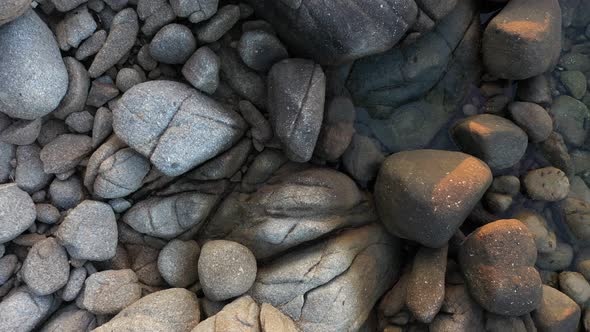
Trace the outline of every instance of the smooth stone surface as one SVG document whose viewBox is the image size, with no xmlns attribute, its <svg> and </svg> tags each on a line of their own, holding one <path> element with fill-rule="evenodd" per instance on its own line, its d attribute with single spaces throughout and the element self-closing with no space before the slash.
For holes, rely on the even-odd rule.
<svg viewBox="0 0 590 332">
<path fill-rule="evenodd" d="M 134 192 L 140 188 L 144 179 L 150 170 L 151 166 L 148 160 L 130 148 L 126 148 L 118 151 L 101 163 L 93 185 L 94 193 L 103 198 L 117 198 L 126 196 Z"/>
<path fill-rule="evenodd" d="M 48 238 L 33 245 L 23 263 L 22 270 L 22 274 L 23 280 L 34 294 L 42 296 L 52 294 L 67 284 L 70 272 L 70 268 L 67 254 L 65 249 L 53 238 Z"/>
<path fill-rule="evenodd" d="M 176 239 L 169 242 L 160 252 L 158 258 L 158 270 L 166 282 L 173 287 L 186 287 L 191 285 L 198 280 L 198 260 L 200 253 L 200 248 L 195 240 L 185 241 Z"/>
<path fill-rule="evenodd" d="M 211 43 L 217 41 L 236 24 L 240 17 L 240 11 L 239 6 L 230 4 L 219 9 L 210 19 L 197 29 L 196 34 L 199 42 L 206 43 Z"/>
<path fill-rule="evenodd" d="M 78 48 L 78 47 L 82 41 L 88 38 L 93 34 L 97 27 L 97 25 L 89 11 L 87 6 L 81 6 L 67 13 L 65 17 L 58 23 L 55 29 L 58 43 L 62 51 L 68 51 L 73 48 Z"/>
<path fill-rule="evenodd" d="M 559 280 L 560 290 L 569 297 L 582 307 L 584 307 L 586 302 L 590 299 L 590 285 L 583 275 L 581 273 L 575 272 L 564 271 L 559 274 Z"/>
<path fill-rule="evenodd" d="M 63 173 L 68 171 L 77 166 L 81 159 L 85 157 L 92 149 L 92 140 L 89 136 L 73 134 L 63 134 L 58 136 L 50 142 L 44 146 L 40 153 L 40 157 L 43 162 L 45 172 L 50 174 L 55 173 Z"/>
<path fill-rule="evenodd" d="M 586 77 L 583 72 L 577 71 L 563 71 L 560 75 L 560 80 L 567 90 L 571 96 L 577 99 L 581 99 L 585 95 L 587 88 L 587 81 Z"/>
<path fill-rule="evenodd" d="M 23 286 L 15 289 L 11 293 L 4 297 L 0 303 L 0 330 L 9 331 L 31 331 L 46 318 L 57 304 L 56 300 L 52 295 L 40 296 L 34 295 L 27 287 Z"/>
<path fill-rule="evenodd" d="M 182 73 L 186 80 L 197 89 L 209 94 L 213 94 L 217 89 L 219 82 L 220 61 L 218 57 L 209 47 L 205 46 L 199 48 L 186 62 L 182 68 Z"/>
<path fill-rule="evenodd" d="M 580 307 L 571 299 L 566 295 L 559 291 L 549 286 L 543 285 L 543 294 L 541 304 L 532 314 L 535 325 L 539 331 L 550 332 L 572 331 L 576 331 L 579 325 L 581 314 Z"/>
<path fill-rule="evenodd" d="M 98 315 L 112 314 L 116 314 L 133 303 L 141 298 L 141 289 L 138 283 L 137 275 L 132 270 L 126 269 L 121 270 L 109 270 L 93 273 L 86 279 L 84 289 L 80 296 L 77 298 L 76 303 L 79 307 Z"/>
<path fill-rule="evenodd" d="M 443 247 L 467 217 L 488 188 L 492 181 L 492 174 L 487 165 L 478 159 L 463 153 L 438 150 L 418 150 L 397 153 L 390 156 L 383 162 L 377 178 L 374 192 L 378 213 L 389 231 L 394 235 L 415 241 L 427 247 L 438 248 Z"/>
<path fill-rule="evenodd" d="M 243 33 L 238 44 L 238 51 L 242 60 L 243 60 L 246 65 L 255 70 L 264 72 L 269 70 L 273 64 L 288 57 L 288 52 L 281 42 L 275 35 L 262 30 L 255 30 L 253 31 L 247 31 Z"/>
<path fill-rule="evenodd" d="M 535 143 L 543 141 L 547 139 L 553 130 L 553 121 L 548 112 L 543 108 L 537 104 L 525 102 L 513 102 L 508 105 L 508 110 L 514 122 L 524 130 L 528 136 L 530 141 Z"/>
<path fill-rule="evenodd" d="M 569 180 L 564 172 L 554 167 L 547 167 L 529 171 L 524 178 L 523 182 L 526 192 L 532 199 L 552 202 L 559 201 L 567 197 L 570 187 Z"/>
<path fill-rule="evenodd" d="M 445 276 L 447 265 L 447 260 L 448 246 L 438 249 L 434 249 L 421 247 L 413 260 L 412 269 L 407 282 L 407 287 L 406 306 L 416 319 L 424 323 L 430 323 L 438 313 L 443 303 L 445 286 Z"/>
<path fill-rule="evenodd" d="M 468 117 L 456 124 L 452 129 L 452 135 L 455 142 L 463 152 L 470 154 L 484 161 L 493 170 L 500 170 L 510 167 L 519 162 L 524 155 L 526 151 L 528 143 L 528 138 L 525 132 L 511 121 L 496 115 L 485 114 Z"/>
<path fill-rule="evenodd" d="M 10 126 L 3 130 L 0 135 L 0 140 L 4 142 L 9 144 L 20 145 L 28 145 L 34 143 L 38 136 L 41 128 L 42 122 L 40 118 L 31 121 L 29 120 L 21 120 L 13 122 Z"/>
<path fill-rule="evenodd" d="M 7 24 L 0 26 L 0 44 L 5 46 L 0 49 L 0 98 L 0 110 L 11 117 L 31 120 L 42 117 L 57 108 L 68 88 L 68 74 L 53 34 L 47 26 L 37 15 L 33 10 L 29 10 L 17 19 Z"/>
<path fill-rule="evenodd" d="M 94 119 L 91 113 L 87 111 L 79 112 L 72 113 L 66 118 L 65 122 L 74 132 L 81 133 L 85 133 L 89 132 L 93 129 Z"/>
<path fill-rule="evenodd" d="M 0 185 L 0 210 L 2 213 L 0 216 L 0 243 L 4 243 L 14 239 L 30 227 L 34 223 L 36 216 L 36 210 L 32 199 L 26 192 L 22 190 L 14 183 Z"/>
<path fill-rule="evenodd" d="M 46 187 L 52 179 L 52 175 L 44 172 L 43 164 L 40 158 L 40 153 L 41 149 L 35 144 L 32 145 L 20 146 L 16 149 L 16 159 L 17 163 L 15 171 L 15 181 L 20 188 L 31 194 L 36 192 Z"/>
<path fill-rule="evenodd" d="M 556 131 L 559 132 L 567 143 L 576 146 L 581 146 L 590 133 L 590 127 L 584 124 L 590 121 L 590 112 L 585 104 L 569 96 L 562 95 L 554 99 L 551 111 L 555 121 Z"/>
<path fill-rule="evenodd" d="M 65 180 L 54 179 L 50 185 L 48 193 L 52 204 L 57 207 L 63 210 L 67 210 L 73 208 L 77 205 L 84 199 L 85 195 L 80 179 L 76 176 L 72 176 Z"/>
<path fill-rule="evenodd" d="M 85 310 L 80 309 L 75 306 L 75 303 L 59 310 L 54 314 L 47 321 L 39 331 L 42 332 L 73 331 L 86 331 L 93 330 L 97 324 L 97 319 L 93 314 Z"/>
<path fill-rule="evenodd" d="M 538 251 L 540 253 L 550 253 L 556 250 L 557 244 L 556 234 L 549 226 L 545 218 L 541 215 L 531 210 L 521 210 L 513 216 L 527 226 L 529 231 L 533 237 Z"/>
<path fill-rule="evenodd" d="M 158 31 L 150 43 L 149 50 L 152 57 L 157 61 L 169 64 L 183 64 L 191 55 L 195 51 L 197 44 L 194 36 L 189 28 L 183 25 L 174 23 L 165 26 Z"/>
</svg>

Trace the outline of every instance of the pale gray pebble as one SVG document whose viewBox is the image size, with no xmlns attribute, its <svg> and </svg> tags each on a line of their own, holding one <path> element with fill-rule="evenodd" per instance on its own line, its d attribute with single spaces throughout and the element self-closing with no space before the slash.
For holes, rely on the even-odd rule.
<svg viewBox="0 0 590 332">
<path fill-rule="evenodd" d="M 66 118 L 65 122 L 74 132 L 81 133 L 87 133 L 93 129 L 94 118 L 90 112 L 86 111 L 81 111 L 83 112 L 78 112 L 72 113 Z"/>
<path fill-rule="evenodd" d="M 182 74 L 187 81 L 196 88 L 208 94 L 213 94 L 217 89 L 219 82 L 220 61 L 218 56 L 208 47 L 205 46 L 200 48 L 187 60 L 182 69 Z"/>
<path fill-rule="evenodd" d="M 87 71 L 83 64 L 71 57 L 66 57 L 64 60 L 68 74 L 69 80 L 68 89 L 66 94 L 55 111 L 52 112 L 53 116 L 59 119 L 65 119 L 69 114 L 82 111 L 85 105 L 90 85 L 90 79 Z"/>
<path fill-rule="evenodd" d="M 84 289 L 75 302 L 78 306 L 98 315 L 115 314 L 141 298 L 141 290 L 137 276 L 132 270 L 125 269 L 123 270 L 110 270 L 93 273 L 86 279 Z"/>
<path fill-rule="evenodd" d="M 157 67 L 158 63 L 151 55 L 149 51 L 149 44 L 147 44 L 142 46 L 138 52 L 137 57 L 137 62 L 144 70 L 149 71 L 153 70 Z"/>
<path fill-rule="evenodd" d="M 37 141 L 41 146 L 45 146 L 52 141 L 57 137 L 61 135 L 69 132 L 64 122 L 60 120 L 56 119 L 50 119 L 42 125 Z"/>
<path fill-rule="evenodd" d="M 145 76 L 141 76 L 143 75 L 135 69 L 131 68 L 122 68 L 117 74 L 116 81 L 116 85 L 121 92 L 125 92 L 135 85 L 136 85 L 145 81 Z"/>
<path fill-rule="evenodd" d="M 92 132 L 92 143 L 93 147 L 96 147 L 104 142 L 111 134 L 113 129 L 112 127 L 113 117 L 112 113 L 109 108 L 104 107 L 100 107 L 96 112 L 94 119 L 93 127 Z"/>
<path fill-rule="evenodd" d="M 101 75 L 118 62 L 130 51 L 134 44 L 139 30 L 139 26 L 137 14 L 132 8 L 127 8 L 116 14 L 111 25 L 109 34 L 103 46 L 94 59 L 88 71 L 90 76 L 95 78 Z"/>
<path fill-rule="evenodd" d="M 64 181 L 68 179 L 74 174 L 75 174 L 76 170 L 77 169 L 72 169 L 65 172 L 61 173 L 54 174 L 58 180 Z"/>
<path fill-rule="evenodd" d="M 97 25 L 92 16 L 89 12 L 87 6 L 81 6 L 67 13 L 65 17 L 56 25 L 56 32 L 57 40 L 61 50 L 68 51 L 72 48 L 77 48 L 83 40 L 87 39 L 93 34 L 97 27 Z"/>
<path fill-rule="evenodd" d="M 266 72 L 271 68 L 273 64 L 288 57 L 288 53 L 286 48 L 276 36 L 265 31 L 259 30 L 247 31 L 242 34 L 238 46 L 238 51 L 245 64 L 254 70 Z"/>
<path fill-rule="evenodd" d="M 52 204 L 58 208 L 64 210 L 72 208 L 79 204 L 84 198 L 84 194 L 81 182 L 77 176 L 73 176 L 65 180 L 54 179 L 50 185 L 48 193 Z"/>
<path fill-rule="evenodd" d="M 75 54 L 75 58 L 80 61 L 82 61 L 98 53 L 104 44 L 107 38 L 107 32 L 104 30 L 98 30 L 87 39 L 83 42 L 80 45 L 77 49 Z"/>
<path fill-rule="evenodd" d="M 35 295 L 28 288 L 23 286 L 14 290 L 0 302 L 0 331 L 31 331 L 47 317 L 58 305 L 56 298 L 52 295 L 40 296 Z"/>
<path fill-rule="evenodd" d="M 72 269 L 68 280 L 62 292 L 61 296 L 64 301 L 73 301 L 78 295 L 83 287 L 85 281 L 87 276 L 87 270 L 83 267 L 77 267 Z"/>
<path fill-rule="evenodd" d="M 110 7 L 115 11 L 119 11 L 126 7 L 128 3 L 128 0 L 102 0 Z"/>
<path fill-rule="evenodd" d="M 50 0 L 54 5 L 57 10 L 61 12 L 66 12 L 71 10 L 88 1 L 89 0 Z"/>
<path fill-rule="evenodd" d="M 218 0 L 171 0 L 170 2 L 173 9 L 177 17 L 189 17 L 192 23 L 198 23 L 207 19 L 213 16 L 217 10 L 218 6 Z"/>
<path fill-rule="evenodd" d="M 57 223 L 61 217 L 59 210 L 51 204 L 44 203 L 36 204 L 37 221 L 47 224 L 52 225 Z"/>
<path fill-rule="evenodd" d="M 137 8 L 136 11 L 140 20 L 144 21 L 152 15 L 156 14 L 160 9 L 168 1 L 164 0 L 136 0 L 137 4 Z"/>
<path fill-rule="evenodd" d="M 144 24 L 142 25 L 141 30 L 145 36 L 152 36 L 159 30 L 166 25 L 174 21 L 176 17 L 172 8 L 167 1 L 159 1 L 159 6 L 155 7 L 156 10 L 144 20 Z"/>
<path fill-rule="evenodd" d="M 157 262 L 159 272 L 164 279 L 170 286 L 183 288 L 191 285 L 197 281 L 198 277 L 198 260 L 200 252 L 200 248 L 196 241 L 192 240 L 188 241 L 183 241 L 175 239 L 171 241 L 160 251 Z"/>
<path fill-rule="evenodd" d="M 31 4 L 31 0 L 9 0 L 0 2 L 0 26 L 9 22 L 17 18 L 26 12 L 30 8 Z"/>
<path fill-rule="evenodd" d="M 68 332 L 83 331 L 85 332 L 90 331 L 97 327 L 97 319 L 93 314 L 86 310 L 80 309 L 74 304 L 71 304 L 57 311 L 42 327 L 38 332 Z"/>
<path fill-rule="evenodd" d="M 144 179 L 150 170 L 150 162 L 144 157 L 130 148 L 126 148 L 118 151 L 101 163 L 93 185 L 94 193 L 100 197 L 109 199 L 127 196 L 140 188 Z"/>
<path fill-rule="evenodd" d="M 0 72 L 2 76 L 0 83 L 0 110 L 11 117 L 29 120 L 37 119 L 53 111 L 58 105 L 66 93 L 68 85 L 68 75 L 56 41 L 52 32 L 33 10 L 29 10 L 17 19 L 7 24 L 0 26 L 0 51 Z"/>
<path fill-rule="evenodd" d="M 34 224 L 36 217 L 36 211 L 34 203 L 29 195 L 24 191 L 18 187 L 16 183 L 0 184 L 0 211 L 3 211 L 0 215 L 0 243 L 4 243 L 14 239 Z"/>
<path fill-rule="evenodd" d="M 0 260 L 0 285 L 4 285 L 12 276 L 16 270 L 19 263 L 17 256 L 13 254 L 9 254 L 3 256 Z"/>
<path fill-rule="evenodd" d="M 242 32 L 245 33 L 249 31 L 257 31 L 255 30 L 265 31 L 268 33 L 272 34 L 276 34 L 275 30 L 274 29 L 270 23 L 264 20 L 250 20 L 252 21 L 247 21 L 242 24 Z"/>
<path fill-rule="evenodd" d="M 236 242 L 223 240 L 215 240 L 207 242 L 203 246 L 198 261 L 198 273 L 200 282 L 206 297 L 214 301 L 226 300 L 244 294 L 252 286 L 256 278 L 257 268 L 256 259 L 250 250 L 246 247 Z"/>
<path fill-rule="evenodd" d="M 85 200 L 79 204 L 67 214 L 57 231 L 56 235 L 59 240 L 66 248 L 72 258 L 99 261 L 107 260 L 115 256 L 118 239 L 118 232 L 116 222 L 115 215 L 110 205 L 97 201 Z"/>
<path fill-rule="evenodd" d="M 527 193 L 532 199 L 552 202 L 561 200 L 567 197 L 570 187 L 569 180 L 564 172 L 554 167 L 547 167 L 529 171 L 524 178 L 523 183 Z"/>
<path fill-rule="evenodd" d="M 239 103 L 239 109 L 241 113 L 244 118 L 252 128 L 251 133 L 253 138 L 262 143 L 269 141 L 273 135 L 272 129 L 268 121 L 252 103 L 246 100 L 241 100 Z"/>
<path fill-rule="evenodd" d="M 92 140 L 89 136 L 73 134 L 61 134 L 43 147 L 40 156 L 44 166 L 44 171 L 47 173 L 63 173 L 75 167 L 86 155 L 92 151 Z"/>
<path fill-rule="evenodd" d="M 34 244 L 30 250 L 22 266 L 22 276 L 23 280 L 35 295 L 48 295 L 53 293 L 65 286 L 69 278 L 70 268 L 66 251 L 54 238 L 48 238 Z"/>
<path fill-rule="evenodd" d="M 16 145 L 28 145 L 33 143 L 37 138 L 40 132 L 42 124 L 41 118 L 34 120 L 19 120 L 14 122 L 7 128 L 2 131 L 0 135 L 0 140 L 6 143 Z"/>
<path fill-rule="evenodd" d="M 165 26 L 156 33 L 150 44 L 149 49 L 151 56 L 156 60 L 163 63 L 172 64 L 182 64 L 188 59 L 195 50 L 197 45 L 194 37 L 190 29 L 184 25 L 173 23 Z"/>
<path fill-rule="evenodd" d="M 16 155 L 17 165 L 15 169 L 15 181 L 19 187 L 29 193 L 33 193 L 39 191 L 48 185 L 52 178 L 52 175 L 44 172 L 43 168 L 43 164 L 40 158 L 40 153 L 41 149 L 35 144 L 31 144 L 33 145 L 19 146 L 16 151 Z"/>
<path fill-rule="evenodd" d="M 123 198 L 118 198 L 116 199 L 110 200 L 109 203 L 113 209 L 116 213 L 122 213 L 129 209 L 132 205 L 133 204 L 129 201 Z"/>
<path fill-rule="evenodd" d="M 119 91 L 112 79 L 108 76 L 102 76 L 92 81 L 91 87 L 85 104 L 99 108 L 114 98 L 119 95 Z"/>
<path fill-rule="evenodd" d="M 240 10 L 238 5 L 226 5 L 218 10 L 215 15 L 202 26 L 203 27 L 198 28 L 196 33 L 199 41 L 205 43 L 211 43 L 217 41 L 237 23 L 240 18 Z"/>
</svg>

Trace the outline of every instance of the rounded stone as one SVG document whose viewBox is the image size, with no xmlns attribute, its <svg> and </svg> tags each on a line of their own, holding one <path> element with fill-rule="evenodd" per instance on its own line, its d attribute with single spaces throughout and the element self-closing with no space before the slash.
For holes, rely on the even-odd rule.
<svg viewBox="0 0 590 332">
<path fill-rule="evenodd" d="M 53 238 L 48 238 L 33 245 L 23 263 L 22 272 L 23 280 L 34 294 L 42 296 L 52 294 L 67 284 L 70 272 L 70 267 L 68 257 L 65 249 Z"/>
<path fill-rule="evenodd" d="M 390 232 L 397 236 L 415 241 L 427 247 L 438 248 L 444 246 L 464 221 L 491 184 L 492 176 L 490 169 L 481 160 L 463 153 L 437 150 L 416 150 L 397 153 L 388 157 L 382 164 L 376 181 L 374 194 L 379 215 Z"/>
<path fill-rule="evenodd" d="M 566 142 L 577 147 L 583 145 L 590 132 L 590 127 L 586 125 L 590 119 L 590 112 L 585 104 L 578 100 L 569 96 L 563 95 L 554 99 L 551 110 L 551 112 L 554 117 L 556 131 L 560 133 Z"/>
<path fill-rule="evenodd" d="M 279 39 L 275 35 L 262 30 L 256 30 L 252 31 L 247 31 L 243 33 L 238 44 L 238 51 L 241 58 L 248 67 L 258 71 L 268 71 L 273 64 L 288 57 L 288 53 L 286 49 Z"/>
<path fill-rule="evenodd" d="M 35 205 L 29 194 L 22 190 L 14 183 L 0 185 L 0 211 L 3 211 L 0 215 L 0 243 L 4 243 L 14 239 L 35 223 L 36 213 Z"/>
<path fill-rule="evenodd" d="M 186 287 L 191 285 L 198 280 L 198 259 L 200 252 L 200 248 L 195 240 L 185 241 L 176 239 L 171 241 L 160 251 L 158 259 L 158 270 L 166 282 L 173 287 Z"/>
<path fill-rule="evenodd" d="M 205 243 L 202 248 L 198 263 L 198 273 L 200 282 L 206 297 L 214 301 L 226 300 L 243 294 L 250 289 L 254 282 L 256 277 L 257 269 L 256 259 L 250 250 L 246 247 L 236 242 L 223 240 L 216 240 Z"/>
<path fill-rule="evenodd" d="M 570 187 L 569 179 L 563 171 L 554 167 L 547 167 L 529 171 L 524 178 L 523 182 L 527 193 L 532 199 L 552 202 L 559 201 L 567 197 Z"/>
<path fill-rule="evenodd" d="M 585 95 L 587 88 L 587 83 L 586 76 L 580 71 L 571 70 L 573 71 L 565 71 L 561 72 L 560 76 L 560 80 L 567 90 L 569 94 L 573 97 L 577 99 L 581 99 Z"/>
<path fill-rule="evenodd" d="M 564 331 L 576 331 L 579 326 L 581 315 L 580 307 L 571 299 L 566 295 L 554 288 L 549 286 L 543 285 L 542 300 L 539 307 L 532 313 L 533 320 L 538 331 L 549 331 L 553 332 Z"/>
<path fill-rule="evenodd" d="M 519 126 L 526 132 L 531 142 L 537 143 L 546 140 L 553 130 L 553 121 L 547 111 L 542 107 L 534 103 L 524 102 L 514 102 L 508 105 L 508 109 L 513 120 Z"/>
<path fill-rule="evenodd" d="M 197 44 L 194 36 L 189 28 L 183 25 L 173 23 L 165 26 L 156 33 L 150 44 L 149 49 L 151 56 L 156 60 L 163 63 L 172 64 L 183 64 L 192 55 L 196 48 Z"/>
</svg>

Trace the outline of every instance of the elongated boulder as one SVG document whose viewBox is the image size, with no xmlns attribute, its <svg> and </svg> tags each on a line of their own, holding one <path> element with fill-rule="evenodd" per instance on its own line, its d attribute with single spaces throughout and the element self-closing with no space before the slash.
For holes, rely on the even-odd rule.
<svg viewBox="0 0 590 332">
<path fill-rule="evenodd" d="M 380 217 L 390 232 L 397 236 L 419 242 L 426 247 L 439 248 L 446 244 L 463 222 L 491 184 L 493 177 L 488 166 L 480 160 L 464 153 L 438 150 L 416 150 L 397 153 L 387 158 L 382 165 L 375 186 L 375 200 Z"/>
<path fill-rule="evenodd" d="M 34 11 L 30 10 L 17 19 L 0 27 L 0 81 L 0 111 L 12 117 L 32 120 L 43 116 L 56 109 L 68 89 L 68 74 L 53 33 Z"/>
<path fill-rule="evenodd" d="M 185 84 L 169 81 L 151 81 L 136 85 L 125 93 L 113 111 L 113 128 L 118 137 L 139 153 L 149 159 L 153 165 L 166 175 L 175 176 L 182 174 L 194 167 L 201 164 L 229 148 L 240 139 L 247 127 L 245 121 L 235 112 L 224 107 L 203 94 Z"/>
</svg>

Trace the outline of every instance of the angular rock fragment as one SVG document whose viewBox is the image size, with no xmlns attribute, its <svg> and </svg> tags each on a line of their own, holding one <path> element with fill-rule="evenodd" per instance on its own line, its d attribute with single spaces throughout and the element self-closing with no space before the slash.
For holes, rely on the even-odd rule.
<svg viewBox="0 0 590 332">
<path fill-rule="evenodd" d="M 533 237 L 524 224 L 517 220 L 512 219 L 508 220 L 499 220 L 481 227 L 470 234 L 462 246 L 459 253 L 459 261 L 466 280 L 467 285 L 474 300 L 487 310 L 500 315 L 519 316 L 530 312 L 537 308 L 542 300 L 542 283 L 538 272 L 534 267 L 537 256 L 537 251 Z"/>
<path fill-rule="evenodd" d="M 0 215 L 0 243 L 5 243 L 17 237 L 27 229 L 34 223 L 36 215 L 36 210 L 32 199 L 26 192 L 22 190 L 14 183 L 0 185 L 0 210 L 3 212 Z"/>
<path fill-rule="evenodd" d="M 86 133 L 91 131 L 93 127 L 94 119 L 91 113 L 87 111 L 77 112 L 71 114 L 67 117 L 65 121 L 68 126 L 75 132 L 80 133 Z"/>
<path fill-rule="evenodd" d="M 319 134 L 323 118 L 325 91 L 325 76 L 320 66 L 309 60 L 299 59 L 286 59 L 275 64 L 271 69 L 268 76 L 268 109 L 275 134 L 281 142 L 287 156 L 292 160 L 298 162 L 306 162 L 311 159 Z"/>
<path fill-rule="evenodd" d="M 272 139 L 273 133 L 271 126 L 267 119 L 262 114 L 252 103 L 246 100 L 239 101 L 239 109 L 242 115 L 251 127 L 251 133 L 253 138 L 259 142 L 264 143 Z"/>
<path fill-rule="evenodd" d="M 463 153 L 437 150 L 417 150 L 397 153 L 387 158 L 381 166 L 375 187 L 375 198 L 379 215 L 390 232 L 398 236 L 418 242 L 427 247 L 440 248 L 446 244 L 466 218 L 492 182 L 491 172 L 487 165 L 478 159 Z"/>
<path fill-rule="evenodd" d="M 247 126 L 238 114 L 225 108 L 216 102 L 186 85 L 170 81 L 150 81 L 135 86 L 125 93 L 113 111 L 114 119 L 113 125 L 115 133 L 132 148 L 150 160 L 153 165 L 166 175 L 171 176 L 179 175 L 200 164 L 232 146 L 243 134 Z"/>
<path fill-rule="evenodd" d="M 97 315 L 116 314 L 141 298 L 141 289 L 136 274 L 131 270 L 125 269 L 123 270 L 110 270 L 93 273 L 86 279 L 84 289 L 81 295 L 77 298 L 76 303 L 80 308 L 85 309 Z"/>
<path fill-rule="evenodd" d="M 138 0 L 137 9 L 137 13 L 139 17 L 144 23 L 141 28 L 141 31 L 147 36 L 153 36 L 156 32 L 167 24 L 173 22 L 175 18 L 175 14 L 170 4 L 165 0 Z"/>
<path fill-rule="evenodd" d="M 0 50 L 0 90 L 2 94 L 0 98 L 0 110 L 11 117 L 31 120 L 42 117 L 55 109 L 66 93 L 68 86 L 68 74 L 52 32 L 33 10 L 29 10 L 17 19 L 7 24 L 0 26 L 0 42 L 3 46 Z"/>
<path fill-rule="evenodd" d="M 42 296 L 52 294 L 61 288 L 66 285 L 70 272 L 70 268 L 67 254 L 65 249 L 53 238 L 47 238 L 47 239 L 36 243 L 30 250 L 23 264 L 22 271 L 23 280 L 34 294 Z"/>
</svg>

